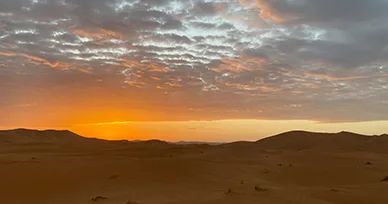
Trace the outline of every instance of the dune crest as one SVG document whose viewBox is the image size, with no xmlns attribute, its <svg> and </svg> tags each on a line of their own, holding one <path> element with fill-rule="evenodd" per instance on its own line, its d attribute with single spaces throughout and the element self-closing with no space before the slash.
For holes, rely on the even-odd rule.
<svg viewBox="0 0 388 204">
<path fill-rule="evenodd" d="M 186 142 L 182 141 L 175 143 L 155 139 L 149 140 L 140 140 L 128 141 L 124 140 L 116 141 L 111 141 L 93 138 L 86 138 L 67 130 L 41 130 L 19 129 L 14 130 L 6 130 L 0 131 L 0 141 L 16 143 L 36 143 L 77 145 L 90 143 L 101 144 L 118 143 L 141 147 L 154 147 L 158 148 L 162 147 L 181 146 L 209 145 L 216 146 L 241 147 L 252 147 L 260 149 L 285 150 L 294 151 L 302 151 L 306 150 L 325 151 L 345 152 L 362 151 L 380 153 L 388 153 L 388 134 L 370 136 L 344 131 L 336 133 L 325 133 L 301 131 L 289 131 L 262 139 L 255 142 L 248 142 L 244 141 L 227 143 Z"/>
</svg>

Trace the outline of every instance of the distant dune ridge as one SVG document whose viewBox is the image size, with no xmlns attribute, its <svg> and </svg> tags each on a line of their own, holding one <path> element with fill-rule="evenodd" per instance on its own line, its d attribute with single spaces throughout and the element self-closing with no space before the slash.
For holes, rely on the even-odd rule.
<svg viewBox="0 0 388 204">
<path fill-rule="evenodd" d="M 16 129 L 12 130 L 0 130 L 0 141 L 12 143 L 27 144 L 35 143 L 44 144 L 78 144 L 94 142 L 103 142 L 104 140 L 93 138 L 89 138 L 83 137 L 79 135 L 68 130 L 43 130 L 21 129 Z"/>
<path fill-rule="evenodd" d="M 224 143 L 190 142 L 185 141 L 175 142 L 169 142 L 158 140 L 148 140 L 144 141 L 140 140 L 128 141 L 124 140 L 118 141 L 110 141 L 93 138 L 86 138 L 67 130 L 40 130 L 18 129 L 12 130 L 0 130 L 0 142 L 7 143 L 26 143 L 55 144 L 78 145 L 92 142 L 96 144 L 106 144 L 115 143 L 130 144 L 140 146 L 152 146 L 157 147 L 175 145 L 213 145 L 236 146 L 248 146 L 263 149 L 298 151 L 308 150 L 329 151 L 364 151 L 380 153 L 388 153 L 388 135 L 386 134 L 371 136 L 363 135 L 350 132 L 328 133 L 322 133 L 302 131 L 293 131 L 287 132 L 261 139 L 255 142 L 240 142 Z"/>
<path fill-rule="evenodd" d="M 17 129 L 13 130 L 4 130 L 0 131 L 0 135 L 3 140 L 7 140 L 11 142 L 21 142 L 25 143 L 36 142 L 62 142 L 76 140 L 82 140 L 87 138 L 85 138 L 80 136 L 70 131 L 66 130 L 41 130 L 21 129 Z"/>
<path fill-rule="evenodd" d="M 265 148 L 287 150 L 311 150 L 334 151 L 364 151 L 382 153 L 388 153 L 388 135 L 384 134 L 379 136 L 369 136 L 348 132 L 343 131 L 338 133 L 318 133 L 302 131 L 291 131 L 263 139 L 256 142 L 259 147 Z"/>
</svg>

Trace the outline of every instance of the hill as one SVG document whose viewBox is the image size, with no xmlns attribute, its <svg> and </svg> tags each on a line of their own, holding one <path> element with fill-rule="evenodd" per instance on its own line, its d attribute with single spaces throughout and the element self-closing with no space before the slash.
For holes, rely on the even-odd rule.
<svg viewBox="0 0 388 204">
<path fill-rule="evenodd" d="M 363 151 L 369 152 L 384 153 L 388 153 L 388 137 L 386 134 L 378 136 L 368 136 L 349 132 L 329 133 L 321 133 L 301 131 L 291 131 L 276 135 L 271 137 L 265 138 L 256 142 L 257 147 L 267 149 L 286 150 L 301 151 L 308 150 L 344 152 Z"/>
<path fill-rule="evenodd" d="M 66 130 L 41 130 L 21 129 L 17 129 L 13 130 L 0 130 L 0 141 L 14 143 L 69 143 L 80 142 L 84 141 L 88 139 L 78 135 L 70 131 Z"/>
<path fill-rule="evenodd" d="M 296 151 L 311 151 L 334 152 L 351 152 L 360 151 L 380 153 L 388 153 L 388 134 L 377 136 L 368 136 L 349 132 L 329 133 L 322 133 L 302 131 L 290 131 L 262 139 L 255 142 L 235 142 L 224 144 L 210 144 L 216 148 L 219 147 L 236 150 L 252 149 L 263 150 Z M 67 130 L 40 130 L 16 129 L 14 130 L 6 130 L 0 131 L 0 144 L 31 144 L 64 146 L 73 146 L 93 148 L 97 148 L 108 147 L 112 149 L 143 148 L 154 149 L 175 148 L 178 146 L 194 146 L 208 144 L 203 142 L 185 142 L 171 143 L 159 140 L 137 141 L 110 141 L 92 138 L 86 138 Z"/>
</svg>

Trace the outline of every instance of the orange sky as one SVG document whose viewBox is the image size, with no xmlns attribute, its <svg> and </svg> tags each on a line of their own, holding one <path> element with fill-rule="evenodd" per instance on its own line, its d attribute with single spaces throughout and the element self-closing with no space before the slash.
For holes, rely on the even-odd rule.
<svg viewBox="0 0 388 204">
<path fill-rule="evenodd" d="M 85 135 L 99 137 L 109 139 L 159 139 L 173 141 L 215 141 L 220 142 L 242 140 L 247 140 L 252 141 L 260 139 L 264 137 L 273 135 L 290 130 L 302 130 L 324 132 L 330 132 L 351 131 L 368 135 L 381 134 L 387 132 L 388 121 L 363 122 L 358 123 L 321 124 L 311 121 L 277 121 L 255 120 L 220 120 L 218 121 L 200 121 L 178 122 L 120 122 L 112 123 L 83 125 L 70 127 L 70 129 L 80 134 Z"/>
<path fill-rule="evenodd" d="M 291 130 L 302 130 L 332 132 L 337 132 L 345 130 L 366 134 L 380 134 L 388 132 L 388 121 L 352 122 L 318 122 L 306 120 L 262 119 L 237 119 L 241 115 L 247 114 L 251 112 L 235 111 L 216 109 L 212 110 L 204 109 L 185 109 L 178 106 L 174 108 L 165 106 L 143 107 L 139 103 L 138 106 L 132 107 L 125 103 L 128 99 L 113 95 L 101 97 L 92 92 L 86 92 L 85 97 L 73 90 L 70 94 L 65 91 L 58 92 L 58 97 L 52 97 L 47 100 L 36 101 L 33 103 L 29 103 L 12 106 L 2 110 L 2 115 L 0 128 L 5 129 L 24 127 L 36 129 L 68 129 L 87 137 L 95 137 L 107 139 L 157 139 L 175 141 L 185 140 L 190 141 L 222 141 L 253 140 Z M 223 119 L 230 117 L 236 119 Z"/>
</svg>

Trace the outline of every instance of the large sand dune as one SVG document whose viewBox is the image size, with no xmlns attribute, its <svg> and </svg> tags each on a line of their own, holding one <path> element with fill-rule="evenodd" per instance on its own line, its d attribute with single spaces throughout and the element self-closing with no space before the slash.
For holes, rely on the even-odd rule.
<svg viewBox="0 0 388 204">
<path fill-rule="evenodd" d="M 84 138 L 68 131 L 40 131 L 19 129 L 10 131 L 0 131 L 0 204 L 83 204 L 90 203 L 113 204 L 232 204 L 269 203 L 276 204 L 388 204 L 388 181 L 382 181 L 388 174 L 388 136 L 366 136 L 345 132 L 331 134 L 296 131 L 285 133 L 255 142 L 240 142 L 218 145 L 196 144 L 178 145 L 156 140 L 142 142 L 112 141 Z"/>
</svg>

